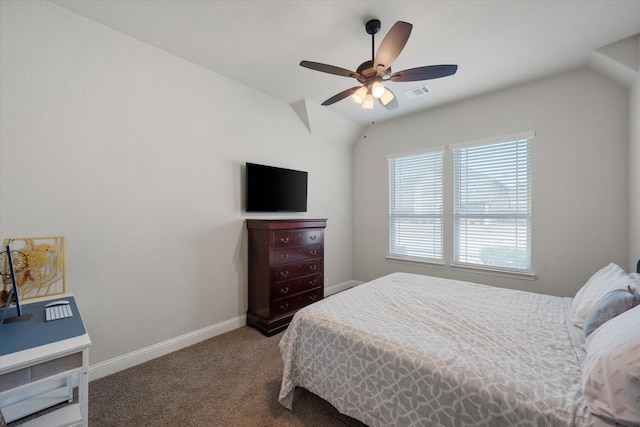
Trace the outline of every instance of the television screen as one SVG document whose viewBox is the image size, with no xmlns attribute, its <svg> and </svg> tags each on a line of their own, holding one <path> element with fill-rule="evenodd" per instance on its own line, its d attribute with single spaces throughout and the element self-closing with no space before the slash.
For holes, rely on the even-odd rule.
<svg viewBox="0 0 640 427">
<path fill-rule="evenodd" d="M 246 212 L 307 212 L 307 172 L 250 163 L 246 163 Z"/>
</svg>

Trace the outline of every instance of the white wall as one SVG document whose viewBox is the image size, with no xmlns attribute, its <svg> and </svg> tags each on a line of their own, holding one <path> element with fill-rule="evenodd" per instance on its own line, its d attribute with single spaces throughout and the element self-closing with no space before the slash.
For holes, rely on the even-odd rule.
<svg viewBox="0 0 640 427">
<path fill-rule="evenodd" d="M 369 127 L 366 131 L 367 139 L 361 139 L 354 148 L 354 279 L 366 280 L 396 271 L 409 271 L 563 296 L 572 296 L 591 274 L 611 261 L 625 267 L 627 263 L 628 186 L 627 175 L 628 135 L 628 106 L 627 91 L 589 70 L 572 72 L 461 102 L 402 119 Z M 388 155 L 419 151 L 423 148 L 521 132 L 534 129 L 537 135 L 532 142 L 532 267 L 537 276 L 536 281 L 530 281 L 431 267 L 395 263 L 384 260 L 388 249 Z M 449 220 L 445 225 L 445 235 L 452 236 L 452 224 Z M 452 258 L 452 248 L 448 247 L 446 257 Z"/>
<path fill-rule="evenodd" d="M 638 73 L 635 83 L 631 87 L 629 96 L 630 136 L 629 170 L 629 269 L 633 271 L 640 257 L 640 69 L 637 69 Z M 638 48 L 640 52 L 640 43 L 638 43 Z M 640 34 L 637 39 L 640 40 Z"/>
<path fill-rule="evenodd" d="M 352 279 L 351 145 L 312 135 L 291 106 L 46 2 L 0 1 L 0 238 L 65 235 L 67 240 L 67 288 L 75 294 L 92 340 L 91 365 L 246 314 L 246 234 L 242 202 L 243 164 L 248 161 L 309 171 L 309 210 L 305 218 L 328 218 L 325 265 L 328 286 Z M 330 126 L 343 135 L 360 134 L 360 128 L 335 116 Z"/>
</svg>

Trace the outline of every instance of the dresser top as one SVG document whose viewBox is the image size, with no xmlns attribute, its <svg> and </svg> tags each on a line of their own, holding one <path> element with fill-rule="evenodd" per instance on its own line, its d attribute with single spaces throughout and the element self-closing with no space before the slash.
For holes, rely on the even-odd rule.
<svg viewBox="0 0 640 427">
<path fill-rule="evenodd" d="M 274 230 L 307 228 L 325 228 L 326 226 L 327 219 L 275 219 L 271 220 L 251 219 L 246 220 L 248 230 L 249 229 Z"/>
</svg>

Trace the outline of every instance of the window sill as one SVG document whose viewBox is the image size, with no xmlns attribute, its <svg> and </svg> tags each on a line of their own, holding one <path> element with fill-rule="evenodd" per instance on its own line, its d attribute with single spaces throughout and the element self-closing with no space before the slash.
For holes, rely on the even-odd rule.
<svg viewBox="0 0 640 427">
<path fill-rule="evenodd" d="M 447 267 L 445 263 L 441 261 L 431 260 L 427 260 L 423 258 L 415 257 L 406 257 L 395 255 L 387 255 L 386 259 L 391 262 L 401 263 L 408 264 L 415 264 L 431 266 L 432 267 L 443 268 Z"/>
<path fill-rule="evenodd" d="M 444 262 L 433 260 L 427 260 L 417 257 L 405 257 L 394 255 L 387 255 L 386 259 L 390 262 L 406 264 L 421 265 L 438 268 L 447 268 L 448 265 L 451 270 L 463 271 L 484 274 L 499 276 L 532 281 L 536 279 L 536 273 L 513 270 L 464 264 L 453 264 L 449 265 Z"/>
<path fill-rule="evenodd" d="M 536 280 L 536 275 L 532 272 L 528 272 L 513 270 L 496 268 L 479 266 L 463 264 L 451 264 L 451 269 L 453 270 L 473 272 L 484 274 L 494 275 L 527 280 Z"/>
</svg>

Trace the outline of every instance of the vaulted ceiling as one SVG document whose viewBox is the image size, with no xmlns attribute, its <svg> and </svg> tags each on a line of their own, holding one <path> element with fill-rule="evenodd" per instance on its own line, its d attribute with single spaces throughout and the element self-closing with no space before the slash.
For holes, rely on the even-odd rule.
<svg viewBox="0 0 640 427">
<path fill-rule="evenodd" d="M 640 0 L 546 1 L 250 1 L 164 0 L 144 1 L 126 0 L 51 0 L 56 4 L 121 32 L 280 99 L 293 105 L 304 99 L 319 104 L 339 92 L 358 84 L 355 79 L 317 72 L 299 66 L 300 60 L 309 60 L 354 70 L 363 62 L 371 59 L 372 42 L 364 24 L 374 17 L 382 22 L 382 29 L 375 39 L 376 50 L 390 27 L 399 19 L 414 25 L 407 45 L 392 66 L 394 71 L 434 64 L 458 64 L 459 70 L 454 76 L 420 82 L 387 82 L 388 87 L 397 95 L 399 107 L 391 112 L 376 104 L 373 110 L 365 110 L 348 98 L 325 107 L 361 125 L 383 121 L 465 98 L 554 74 L 586 66 L 593 51 L 618 41 L 640 33 Z M 411 100 L 404 92 L 426 85 L 430 92 Z"/>
</svg>

